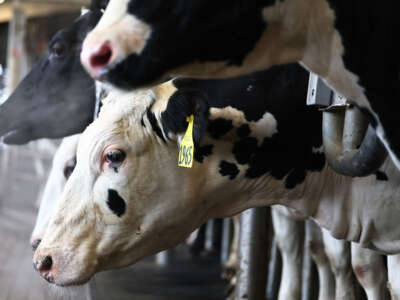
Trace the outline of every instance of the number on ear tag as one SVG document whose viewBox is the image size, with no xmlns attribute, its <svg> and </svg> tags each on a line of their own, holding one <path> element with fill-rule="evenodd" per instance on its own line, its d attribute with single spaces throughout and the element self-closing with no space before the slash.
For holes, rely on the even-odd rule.
<svg viewBox="0 0 400 300">
<path fill-rule="evenodd" d="M 193 135 L 193 130 L 194 116 L 192 115 L 187 118 L 188 126 L 187 130 L 180 144 L 179 158 L 178 162 L 178 166 L 182 167 L 191 168 L 193 163 L 194 148 Z"/>
</svg>

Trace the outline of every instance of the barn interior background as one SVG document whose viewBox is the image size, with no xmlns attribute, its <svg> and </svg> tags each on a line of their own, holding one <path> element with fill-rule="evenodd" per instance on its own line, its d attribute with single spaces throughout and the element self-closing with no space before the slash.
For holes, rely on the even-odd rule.
<svg viewBox="0 0 400 300">
<path fill-rule="evenodd" d="M 232 221 L 228 219 L 211 221 L 199 231 L 203 239 L 197 239 L 191 246 L 201 245 L 198 250 L 187 245 L 182 245 L 173 250 L 149 258 L 129 268 L 98 274 L 90 284 L 77 288 L 59 289 L 49 286 L 32 268 L 32 250 L 29 244 L 45 182 L 49 174 L 52 159 L 60 140 L 41 140 L 22 146 L 6 146 L 0 142 L 0 300 L 122 300 L 126 299 L 151 300 L 215 300 L 225 299 L 228 291 L 233 295 L 228 282 L 222 279 L 221 262 L 227 262 L 229 251 L 229 243 L 232 239 Z M 0 0 L 0 104 L 5 101 L 9 94 L 40 57 L 45 53 L 50 38 L 60 29 L 71 24 L 80 14 L 82 6 L 90 4 L 88 0 Z M 239 275 L 236 283 L 237 295 L 243 295 L 242 299 L 256 300 L 265 298 L 265 289 L 269 299 L 277 299 L 276 292 L 280 283 L 281 261 L 277 248 L 277 241 L 273 240 L 268 208 L 251 209 L 242 215 L 240 232 L 242 236 L 240 253 L 249 259 L 240 261 L 240 269 L 250 276 Z M 303 288 L 302 299 L 318 299 L 318 277 L 309 253 L 300 249 L 303 271 Z M 294 226 L 304 238 L 300 243 L 302 248 L 308 244 L 307 233 L 312 223 L 301 221 Z M 261 286 L 261 295 L 248 294 L 248 290 L 254 290 L 255 285 Z M 355 280 L 348 264 L 347 268 L 350 278 L 348 282 Z M 366 298 L 362 291 L 358 291 L 359 299 Z M 268 281 L 261 269 L 268 269 Z M 267 266 L 269 257 L 272 258 Z"/>
<path fill-rule="evenodd" d="M 219 268 L 213 257 L 204 258 L 207 262 L 192 261 L 184 267 L 168 270 L 160 265 L 156 268 L 153 257 L 131 269 L 100 274 L 91 285 L 62 291 L 48 285 L 32 268 L 32 250 L 29 243 L 45 182 L 49 173 L 53 156 L 60 141 L 56 140 L 40 140 L 23 146 L 6 146 L 0 142 L 0 300 L 90 300 L 116 300 L 131 299 L 134 294 L 136 299 L 214 299 L 224 299 L 225 287 L 219 275 Z M 46 50 L 49 41 L 56 31 L 72 23 L 80 14 L 82 6 L 90 4 L 88 0 L 22 0 L 18 1 L 0 0 L 0 104 L 4 102 L 8 95 Z M 195 278 L 184 279 L 188 273 L 194 274 L 193 269 L 197 271 Z M 179 258 L 184 260 L 185 252 L 179 252 Z M 201 289 L 201 285 L 206 285 L 209 289 Z M 192 287 L 199 287 L 196 293 Z"/>
</svg>

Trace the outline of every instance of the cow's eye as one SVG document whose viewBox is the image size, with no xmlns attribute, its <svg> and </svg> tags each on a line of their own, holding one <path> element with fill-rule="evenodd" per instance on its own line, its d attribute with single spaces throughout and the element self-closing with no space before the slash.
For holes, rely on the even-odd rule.
<svg viewBox="0 0 400 300">
<path fill-rule="evenodd" d="M 59 58 L 64 56 L 66 52 L 66 48 L 64 44 L 59 42 L 57 42 L 52 46 L 51 51 L 53 56 Z"/>
<path fill-rule="evenodd" d="M 74 170 L 74 169 L 76 165 L 76 157 L 73 158 L 67 162 L 64 168 L 64 175 L 65 179 L 69 179 L 69 178 Z"/>
<path fill-rule="evenodd" d="M 74 169 L 74 167 L 72 166 L 66 166 L 64 169 L 64 175 L 65 179 L 69 179 L 69 178 L 71 175 Z"/>
<path fill-rule="evenodd" d="M 106 153 L 105 160 L 109 165 L 112 168 L 118 168 L 124 161 L 126 157 L 126 153 L 122 150 L 116 149 L 112 149 L 114 150 L 110 150 Z"/>
</svg>

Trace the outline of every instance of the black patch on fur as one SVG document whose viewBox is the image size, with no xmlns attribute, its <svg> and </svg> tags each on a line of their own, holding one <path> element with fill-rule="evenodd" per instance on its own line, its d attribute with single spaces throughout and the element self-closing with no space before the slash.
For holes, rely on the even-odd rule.
<svg viewBox="0 0 400 300">
<path fill-rule="evenodd" d="M 166 140 L 161 129 L 158 124 L 157 120 L 153 112 L 149 109 L 148 111 L 147 109 L 147 117 L 151 125 L 153 130 L 157 135 L 159 138 L 163 140 L 163 142 L 166 142 Z"/>
<path fill-rule="evenodd" d="M 211 137 L 215 139 L 218 139 L 222 137 L 226 134 L 231 130 L 233 129 L 233 125 L 231 120 L 229 120 L 221 118 L 216 118 L 218 119 L 211 120 L 209 121 L 208 130 L 207 130 Z"/>
<path fill-rule="evenodd" d="M 181 134 L 185 133 L 188 127 L 187 117 L 193 114 L 194 115 L 193 138 L 196 148 L 207 129 L 209 112 L 208 105 L 206 101 L 206 95 L 200 90 L 195 90 L 190 88 L 188 89 L 182 89 L 174 93 L 169 100 L 166 110 L 161 115 L 161 121 L 163 129 L 167 136 L 170 133 L 177 134 Z"/>
<path fill-rule="evenodd" d="M 145 128 L 146 128 L 146 125 L 145 125 L 143 117 L 141 119 L 141 126 Z"/>
<path fill-rule="evenodd" d="M 311 155 L 309 169 L 309 170 L 315 172 L 321 172 L 326 164 L 325 154 L 323 153 L 314 153 L 312 154 Z"/>
<path fill-rule="evenodd" d="M 213 145 L 209 144 L 211 145 L 199 146 L 194 150 L 194 157 L 197 162 L 202 163 L 203 163 L 205 157 L 212 155 Z"/>
<path fill-rule="evenodd" d="M 250 135 L 251 131 L 249 125 L 247 124 L 245 124 L 241 126 L 237 129 L 236 133 L 239 138 L 244 138 Z"/>
<path fill-rule="evenodd" d="M 400 62 L 399 56 L 400 48 L 398 41 L 400 34 L 400 20 L 399 16 L 400 6 L 399 1 L 388 0 L 384 1 L 364 1 L 360 0 L 348 1 L 327 0 L 335 13 L 335 26 L 341 36 L 344 46 L 344 66 L 359 77 L 359 83 L 365 90 L 366 95 L 372 109 L 379 117 L 385 132 L 385 138 L 396 157 L 400 159 L 400 134 L 398 116 L 400 109 L 400 82 L 399 78 Z M 376 119 L 373 125 L 376 129 Z"/>
<path fill-rule="evenodd" d="M 376 175 L 376 179 L 379 181 L 388 181 L 389 179 L 386 173 L 378 170 L 375 174 Z"/>
<path fill-rule="evenodd" d="M 295 169 L 290 172 L 285 181 L 285 187 L 288 189 L 293 189 L 297 184 L 301 184 L 305 179 L 306 177 L 306 173 L 305 169 Z"/>
<path fill-rule="evenodd" d="M 265 137 L 261 140 L 251 136 L 251 131 L 248 124 L 244 124 L 235 129 L 236 137 L 232 145 L 232 153 L 237 163 L 245 166 L 245 176 L 249 179 L 255 179 L 268 174 L 278 180 L 283 180 L 287 176 L 283 184 L 285 188 L 293 188 L 304 181 L 307 172 L 312 171 L 317 172 L 322 170 L 325 165 L 325 157 L 323 153 L 314 153 L 313 149 L 321 148 L 322 142 L 322 113 L 314 108 L 306 106 L 305 101 L 307 92 L 309 73 L 296 64 L 281 66 L 276 66 L 266 71 L 257 73 L 228 80 L 205 80 L 181 78 L 174 80 L 174 85 L 179 89 L 201 89 L 207 96 L 209 108 L 225 108 L 229 106 L 242 112 L 248 122 L 257 122 L 268 112 L 277 120 L 277 133 L 270 137 Z"/>
<path fill-rule="evenodd" d="M 314 153 L 313 149 L 317 149 L 322 146 L 322 113 L 315 108 L 306 106 L 306 101 L 309 73 L 296 64 L 273 67 L 267 71 L 257 73 L 228 80 L 207 80 L 179 78 L 172 82 L 178 90 L 171 98 L 161 120 L 164 132 L 182 133 L 186 131 L 187 127 L 186 117 L 195 111 L 195 146 L 200 152 L 195 152 L 196 160 L 203 161 L 205 155 L 211 148 L 203 148 L 200 138 L 205 131 L 220 137 L 232 130 L 232 153 L 237 164 L 244 165 L 246 178 L 255 179 L 264 176 L 271 176 L 278 180 L 282 180 L 283 187 L 292 188 L 303 182 L 308 171 L 318 172 L 322 170 L 325 165 L 325 157 L 323 153 Z M 208 122 L 208 115 L 211 108 L 225 108 L 231 107 L 242 112 L 248 122 L 258 122 L 268 111 L 277 121 L 277 132 L 272 136 L 258 139 L 251 136 L 251 131 L 248 123 L 232 129 L 233 124 L 228 120 L 219 120 L 219 126 L 215 126 L 212 121 Z M 236 179 L 238 168 L 235 163 L 221 162 L 220 173 L 224 176 L 230 176 Z"/>
<path fill-rule="evenodd" d="M 236 165 L 237 164 L 232 163 L 222 160 L 219 165 L 220 169 L 219 171 L 222 176 L 229 176 L 230 179 L 233 180 L 236 178 L 240 171 Z"/>
<path fill-rule="evenodd" d="M 108 191 L 108 195 L 107 204 L 110 209 L 113 213 L 119 217 L 122 217 L 124 214 L 126 210 L 126 204 L 124 200 L 118 193 L 118 192 L 112 189 L 109 189 Z"/>
<path fill-rule="evenodd" d="M 258 148 L 258 142 L 256 138 L 252 137 L 246 137 L 239 140 L 239 141 L 234 144 L 233 149 L 232 151 L 235 157 L 235 158 L 239 164 L 249 164 L 253 156 L 256 152 Z"/>
</svg>

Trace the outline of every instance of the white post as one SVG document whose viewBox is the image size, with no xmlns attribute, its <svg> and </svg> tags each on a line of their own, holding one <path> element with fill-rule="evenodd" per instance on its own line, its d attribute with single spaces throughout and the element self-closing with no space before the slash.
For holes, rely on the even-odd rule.
<svg viewBox="0 0 400 300">
<path fill-rule="evenodd" d="M 20 81 L 26 74 L 28 70 L 28 62 L 26 54 L 25 45 L 26 23 L 24 12 L 22 10 L 20 5 L 19 0 L 13 0 L 13 16 L 9 24 L 8 44 L 7 55 L 7 67 L 6 86 L 9 93 L 11 93 L 16 87 Z"/>
</svg>

